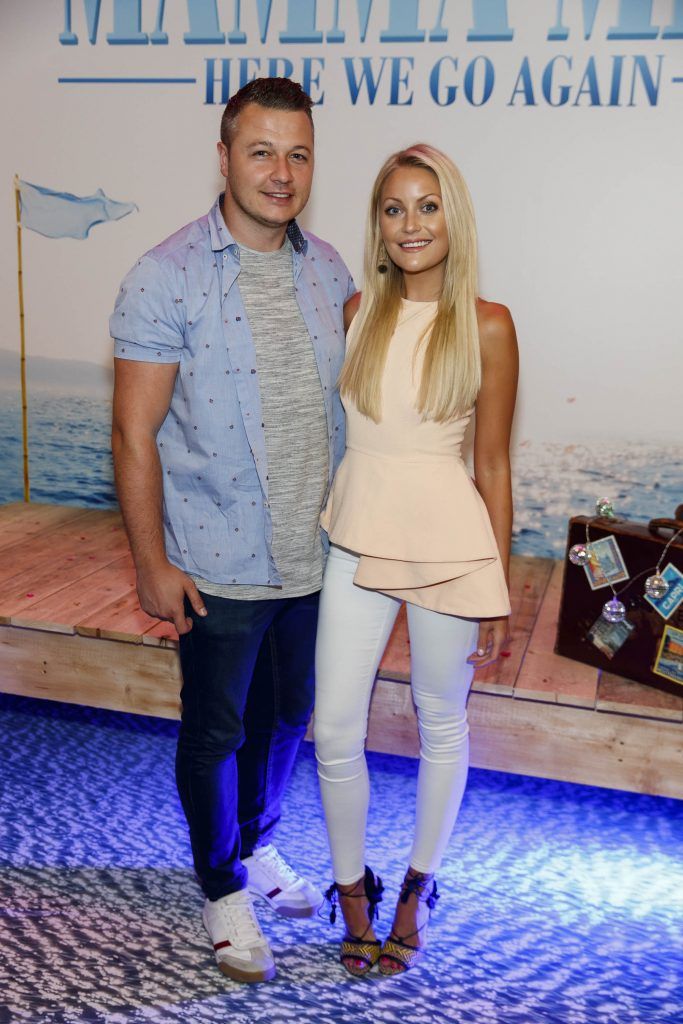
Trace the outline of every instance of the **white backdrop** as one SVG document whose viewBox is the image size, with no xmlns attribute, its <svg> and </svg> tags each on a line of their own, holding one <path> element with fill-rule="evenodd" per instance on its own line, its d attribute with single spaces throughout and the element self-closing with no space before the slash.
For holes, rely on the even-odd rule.
<svg viewBox="0 0 683 1024">
<path fill-rule="evenodd" d="M 95 228 L 85 242 L 23 233 L 28 346 L 30 355 L 110 364 L 107 319 L 120 278 L 139 254 L 208 209 L 220 185 L 215 149 L 222 106 L 220 60 L 229 59 L 231 92 L 239 86 L 240 67 L 267 74 L 269 58 L 289 59 L 299 80 L 308 58 L 316 98 L 316 181 L 303 224 L 337 246 L 360 282 L 362 228 L 371 180 L 387 153 L 416 141 L 426 141 L 445 149 L 461 167 L 473 192 L 480 235 L 481 294 L 510 306 L 517 325 L 522 359 L 522 382 L 515 437 L 519 491 L 518 550 L 555 551 L 563 540 L 559 520 L 605 489 L 634 514 L 670 514 L 676 493 L 681 493 L 681 266 L 683 151 L 683 0 L 271 0 L 150 0 L 4 0 L 0 6 L 2 114 L 0 237 L 1 291 L 4 327 L 0 349 L 19 349 L 12 173 L 38 184 L 87 196 L 100 186 L 114 199 L 137 202 L 140 213 Z M 78 83 L 60 78 L 195 78 L 195 83 Z M 183 34 L 231 33 L 237 15 L 246 42 L 187 42 Z M 373 104 L 364 85 L 351 96 L 365 59 L 379 83 Z M 149 41 L 161 10 L 167 43 Z M 435 98 L 430 91 L 430 73 L 441 60 L 442 78 Z M 87 16 L 99 11 L 96 43 L 89 42 Z M 208 68 L 215 70 L 214 103 L 206 103 Z M 78 43 L 62 44 L 69 12 Z M 142 33 L 141 43 L 108 41 L 107 34 L 129 37 Z M 323 38 L 291 43 L 286 37 L 316 34 Z"/>
</svg>

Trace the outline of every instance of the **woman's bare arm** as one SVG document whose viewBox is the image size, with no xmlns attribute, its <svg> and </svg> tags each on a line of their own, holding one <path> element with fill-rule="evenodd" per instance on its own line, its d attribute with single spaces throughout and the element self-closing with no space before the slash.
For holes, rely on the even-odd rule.
<svg viewBox="0 0 683 1024">
<path fill-rule="evenodd" d="M 509 586 L 509 564 L 512 524 L 512 497 L 509 449 L 518 378 L 518 353 L 515 329 L 509 310 L 503 305 L 479 301 L 478 311 L 482 373 L 482 383 L 476 405 L 476 419 L 474 445 L 474 468 L 476 485 L 487 507 L 506 578 Z M 477 652 L 470 660 L 476 667 L 497 658 L 508 637 L 508 619 L 485 620 L 481 624 Z"/>
<path fill-rule="evenodd" d="M 361 292 L 357 292 L 345 302 L 343 311 L 344 319 L 344 328 L 347 333 L 352 321 L 358 310 L 361 299 Z"/>
</svg>

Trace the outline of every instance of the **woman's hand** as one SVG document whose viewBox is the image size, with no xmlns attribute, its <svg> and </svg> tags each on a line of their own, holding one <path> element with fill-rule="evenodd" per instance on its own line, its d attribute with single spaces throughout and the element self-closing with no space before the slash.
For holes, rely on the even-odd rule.
<svg viewBox="0 0 683 1024">
<path fill-rule="evenodd" d="M 478 669 L 496 661 L 500 656 L 507 657 L 509 653 L 509 646 L 511 639 L 509 628 L 509 616 L 501 618 L 481 620 L 479 629 L 477 648 L 468 658 L 467 662 Z"/>
</svg>

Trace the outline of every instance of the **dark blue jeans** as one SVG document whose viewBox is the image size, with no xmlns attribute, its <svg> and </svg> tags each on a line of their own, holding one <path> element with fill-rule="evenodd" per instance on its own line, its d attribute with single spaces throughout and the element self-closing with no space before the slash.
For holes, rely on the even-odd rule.
<svg viewBox="0 0 683 1024">
<path fill-rule="evenodd" d="M 196 873 L 206 896 L 213 901 L 247 886 L 247 873 L 239 858 L 249 856 L 257 846 L 267 843 L 280 817 L 282 794 L 311 714 L 314 689 L 314 652 L 319 594 L 301 597 L 250 601 L 226 599 L 203 594 L 208 616 L 198 617 L 187 604 L 187 614 L 194 620 L 191 631 L 180 638 L 182 718 L 176 758 L 176 780 L 189 828 Z"/>
</svg>

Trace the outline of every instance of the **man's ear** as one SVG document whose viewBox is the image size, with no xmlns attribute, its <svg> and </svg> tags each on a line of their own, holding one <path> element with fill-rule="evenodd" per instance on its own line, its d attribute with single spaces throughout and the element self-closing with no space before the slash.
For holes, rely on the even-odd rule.
<svg viewBox="0 0 683 1024">
<path fill-rule="evenodd" d="M 219 141 L 217 144 L 217 151 L 219 156 L 220 168 L 220 172 L 223 177 L 227 177 L 228 171 L 228 152 L 227 148 L 223 142 Z"/>
</svg>

